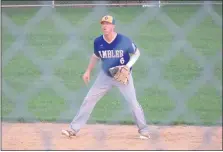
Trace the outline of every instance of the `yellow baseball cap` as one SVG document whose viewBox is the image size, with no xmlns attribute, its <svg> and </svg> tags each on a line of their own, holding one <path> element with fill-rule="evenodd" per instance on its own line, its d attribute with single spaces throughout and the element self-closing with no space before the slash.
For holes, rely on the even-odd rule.
<svg viewBox="0 0 223 152">
<path fill-rule="evenodd" d="M 102 25 L 102 22 L 107 22 L 113 24 L 115 24 L 115 20 L 112 16 L 108 15 L 104 16 L 103 16 L 100 22 Z"/>
</svg>

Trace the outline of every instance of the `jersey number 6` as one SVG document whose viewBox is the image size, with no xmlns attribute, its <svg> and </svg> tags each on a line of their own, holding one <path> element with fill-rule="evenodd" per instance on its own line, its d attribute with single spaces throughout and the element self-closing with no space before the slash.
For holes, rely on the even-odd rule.
<svg viewBox="0 0 223 152">
<path fill-rule="evenodd" d="M 120 63 L 123 64 L 124 64 L 125 61 L 123 57 L 120 59 Z"/>
</svg>

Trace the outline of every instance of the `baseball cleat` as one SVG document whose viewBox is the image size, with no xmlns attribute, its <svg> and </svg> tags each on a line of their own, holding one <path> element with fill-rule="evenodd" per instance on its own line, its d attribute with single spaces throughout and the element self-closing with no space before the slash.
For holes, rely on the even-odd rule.
<svg viewBox="0 0 223 152">
<path fill-rule="evenodd" d="M 62 135 L 64 135 L 68 137 L 76 136 L 75 132 L 73 131 L 66 130 L 62 130 Z"/>
<path fill-rule="evenodd" d="M 140 133 L 140 139 L 146 140 L 151 138 L 149 134 L 150 133 Z"/>
</svg>

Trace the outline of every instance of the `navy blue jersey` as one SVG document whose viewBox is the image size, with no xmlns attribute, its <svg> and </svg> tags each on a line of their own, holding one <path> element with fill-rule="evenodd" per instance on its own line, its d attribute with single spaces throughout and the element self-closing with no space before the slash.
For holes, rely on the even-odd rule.
<svg viewBox="0 0 223 152">
<path fill-rule="evenodd" d="M 123 35 L 118 33 L 115 39 L 110 43 L 106 42 L 103 37 L 103 35 L 102 35 L 98 37 L 94 40 L 94 54 L 101 59 L 102 63 L 102 68 L 107 75 L 110 76 L 111 76 L 109 72 L 109 68 L 121 65 L 125 65 L 129 62 L 130 58 L 130 55 L 135 53 L 137 47 L 136 46 L 129 38 Z"/>
</svg>

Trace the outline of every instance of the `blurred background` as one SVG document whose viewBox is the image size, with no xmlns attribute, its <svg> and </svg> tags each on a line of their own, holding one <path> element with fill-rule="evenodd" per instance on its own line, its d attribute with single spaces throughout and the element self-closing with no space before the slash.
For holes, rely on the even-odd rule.
<svg viewBox="0 0 223 152">
<path fill-rule="evenodd" d="M 208 126 L 222 124 L 222 23 L 222 3 L 218 1 L 124 1 L 17 1 L 9 1 L 3 0 L 2 5 L 2 116 L 4 122 L 64 122 L 69 123 L 77 112 L 90 86 L 86 87 L 82 80 L 82 75 L 88 64 L 90 56 L 93 52 L 93 40 L 101 34 L 99 20 L 104 14 L 110 14 L 115 17 L 117 25 L 117 31 L 130 37 L 137 45 L 141 51 L 141 55 L 134 68 L 133 73 L 138 100 L 144 110 L 148 124 L 167 125 L 183 124 Z M 88 123 L 127 124 L 134 124 L 131 113 L 126 102 L 115 87 L 97 103 Z M 91 80 L 92 85 L 100 68 L 99 64 L 94 71 Z"/>
</svg>

